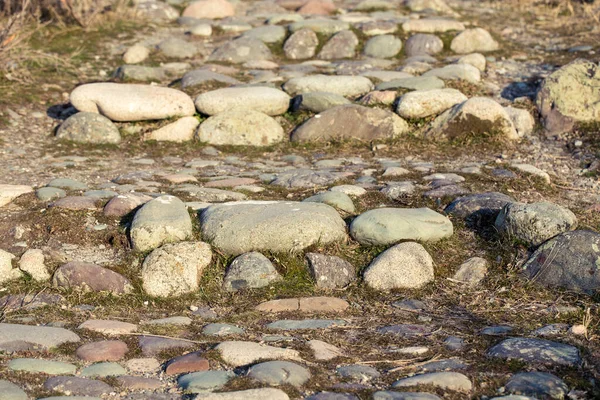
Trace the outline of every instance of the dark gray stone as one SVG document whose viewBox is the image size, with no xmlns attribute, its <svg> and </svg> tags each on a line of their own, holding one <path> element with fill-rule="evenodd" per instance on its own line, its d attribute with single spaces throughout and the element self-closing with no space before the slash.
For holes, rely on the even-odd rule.
<svg viewBox="0 0 600 400">
<path fill-rule="evenodd" d="M 543 399 L 547 398 L 554 399 L 565 399 L 569 390 L 566 384 L 559 378 L 553 374 L 542 372 L 526 372 L 513 375 L 505 386 L 505 391 L 512 394 L 529 396 Z"/>
<path fill-rule="evenodd" d="M 528 363 L 551 364 L 566 366 L 578 366 L 582 361 L 578 349 L 573 346 L 561 343 L 541 339 L 529 338 L 509 338 L 492 347 L 487 353 L 490 357 L 506 359 L 517 359 Z"/>
<path fill-rule="evenodd" d="M 47 379 L 44 383 L 43 388 L 49 391 L 55 391 L 80 396 L 95 396 L 99 397 L 104 394 L 108 394 L 116 389 L 106 383 L 101 381 L 71 376 L 55 376 Z"/>
<path fill-rule="evenodd" d="M 309 263 L 309 269 L 315 281 L 317 287 L 329 289 L 338 288 L 342 288 L 346 286 L 356 279 L 356 275 L 354 266 L 345 260 L 335 256 L 331 256 L 315 253 L 307 253 L 306 257 Z"/>
</svg>

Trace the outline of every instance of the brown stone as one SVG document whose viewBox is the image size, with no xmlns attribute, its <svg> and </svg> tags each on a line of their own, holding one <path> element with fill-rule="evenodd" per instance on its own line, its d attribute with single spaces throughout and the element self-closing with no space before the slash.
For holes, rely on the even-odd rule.
<svg viewBox="0 0 600 400">
<path fill-rule="evenodd" d="M 310 313 L 327 312 L 340 312 L 346 310 L 349 306 L 348 302 L 339 298 L 331 297 L 309 297 L 307 298 L 297 298 L 274 300 L 262 303 L 254 308 L 258 311 L 271 312 L 273 313 L 298 311 Z"/>
<path fill-rule="evenodd" d="M 310 0 L 297 10 L 298 13 L 304 15 L 329 15 L 336 11 L 336 7 L 331 1 L 325 0 Z"/>
<path fill-rule="evenodd" d="M 121 217 L 127 214 L 132 211 L 139 206 L 153 199 L 149 196 L 137 193 L 129 193 L 127 194 L 119 195 L 112 198 L 105 206 L 103 211 L 104 215 L 108 216 Z"/>
<path fill-rule="evenodd" d="M 126 278 L 115 272 L 92 263 L 80 262 L 69 262 L 58 268 L 54 274 L 52 282 L 54 287 L 71 288 L 87 291 L 107 291 L 116 294 L 128 293 L 132 290 L 132 286 Z"/>
<path fill-rule="evenodd" d="M 49 207 L 66 209 L 71 210 L 93 210 L 97 209 L 96 203 L 97 199 L 93 197 L 87 196 L 67 196 L 56 201 L 50 204 Z"/>
<path fill-rule="evenodd" d="M 105 341 L 93 342 L 80 346 L 76 351 L 77 357 L 85 361 L 93 362 L 106 361 L 117 361 L 122 359 L 128 351 L 127 343 L 117 340 L 107 340 Z"/>
<path fill-rule="evenodd" d="M 166 365 L 165 372 L 167 375 L 171 375 L 194 372 L 203 371 L 207 371 L 209 368 L 209 363 L 206 359 L 201 357 L 201 352 L 192 352 L 172 359 L 168 361 Z"/>
</svg>

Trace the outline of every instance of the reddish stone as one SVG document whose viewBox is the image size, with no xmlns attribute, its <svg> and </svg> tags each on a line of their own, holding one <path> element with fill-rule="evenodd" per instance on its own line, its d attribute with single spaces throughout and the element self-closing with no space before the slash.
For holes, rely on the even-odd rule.
<svg viewBox="0 0 600 400">
<path fill-rule="evenodd" d="M 151 200 L 151 197 L 143 194 L 135 193 L 129 193 L 127 194 L 119 195 L 112 198 L 105 206 L 103 211 L 104 215 L 109 216 L 121 217 L 127 214 L 133 210 L 137 207 Z"/>
<path fill-rule="evenodd" d="M 74 288 L 86 291 L 108 291 L 117 294 L 127 293 L 132 290 L 132 286 L 126 278 L 115 272 L 91 263 L 81 262 L 69 262 L 58 268 L 54 274 L 52 282 L 55 287 Z"/>
<path fill-rule="evenodd" d="M 298 13 L 304 15 L 329 15 L 336 11 L 336 7 L 332 2 L 324 0 L 310 0 L 297 10 Z"/>
<path fill-rule="evenodd" d="M 76 351 L 77 357 L 85 361 L 93 362 L 106 361 L 117 361 L 122 359 L 128 351 L 127 343 L 117 340 L 105 340 L 107 341 L 102 341 L 90 343 L 80 346 Z"/>
<path fill-rule="evenodd" d="M 165 372 L 167 375 L 171 375 L 194 372 L 203 371 L 207 371 L 209 368 L 209 361 L 201 357 L 201 353 L 197 352 L 192 352 L 172 359 L 168 361 L 166 365 Z"/>
<path fill-rule="evenodd" d="M 96 202 L 97 198 L 86 196 L 67 196 L 56 201 L 50 204 L 49 207 L 66 209 L 71 210 L 93 210 L 97 209 Z"/>
</svg>

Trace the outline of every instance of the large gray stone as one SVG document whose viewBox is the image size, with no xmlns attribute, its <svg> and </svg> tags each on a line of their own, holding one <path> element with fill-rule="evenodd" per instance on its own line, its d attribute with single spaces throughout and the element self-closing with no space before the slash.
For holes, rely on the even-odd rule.
<svg viewBox="0 0 600 400">
<path fill-rule="evenodd" d="M 248 371 L 247 376 L 260 382 L 272 385 L 276 385 L 289 384 L 293 386 L 301 386 L 309 380 L 311 376 L 309 370 L 297 364 L 287 361 L 270 361 L 258 364 L 251 367 Z"/>
<path fill-rule="evenodd" d="M 169 88 L 147 85 L 108 83 L 92 83 L 79 86 L 70 94 L 70 101 L 77 111 L 99 113 L 114 121 L 130 121 L 153 120 L 176 117 L 191 116 L 195 113 L 195 108 L 190 96 L 180 91 Z"/>
<path fill-rule="evenodd" d="M 107 118 L 94 112 L 80 112 L 66 119 L 59 127 L 56 134 L 57 138 L 69 140 L 81 143 L 111 143 L 113 144 L 121 142 L 121 137 L 118 128 Z"/>
<path fill-rule="evenodd" d="M 331 76 L 319 74 L 295 78 L 289 80 L 284 84 L 283 89 L 291 95 L 295 95 L 310 92 L 329 92 L 348 97 L 354 97 L 362 95 L 372 90 L 373 86 L 372 82 L 367 78 L 362 76 L 353 76 L 339 75 Z"/>
<path fill-rule="evenodd" d="M 523 242 L 529 246 L 537 246 L 549 239 L 561 233 L 573 230 L 577 227 L 577 217 L 569 210 L 556 204 L 548 202 L 540 202 L 527 204 L 514 202 L 516 203 L 508 203 L 499 214 L 495 222 L 495 226 L 498 231 L 503 234 Z"/>
<path fill-rule="evenodd" d="M 523 267 L 524 274 L 536 283 L 551 287 L 561 287 L 571 290 L 590 294 L 600 290 L 600 235 L 595 232 L 578 230 L 561 234 L 541 245 L 531 256 Z"/>
<path fill-rule="evenodd" d="M 579 350 L 573 346 L 557 342 L 534 338 L 509 338 L 492 347 L 488 351 L 488 356 L 495 358 L 520 360 L 528 363 L 537 364 L 548 364 L 573 367 L 580 365 L 582 361 L 580 355 Z"/>
<path fill-rule="evenodd" d="M 366 56 L 376 58 L 390 58 L 394 57 L 399 53 L 402 48 L 402 41 L 394 35 L 378 35 L 368 40 L 365 44 L 363 52 Z"/>
<path fill-rule="evenodd" d="M 453 232 L 453 226 L 448 218 L 427 208 L 412 209 L 390 208 L 380 208 L 368 211 L 355 218 L 350 227 L 350 232 L 353 238 L 363 245 L 388 245 L 403 240 L 430 241 L 436 241 L 451 236 Z"/>
<path fill-rule="evenodd" d="M 407 392 L 385 391 L 378 391 L 373 394 L 373 400 L 442 400 L 438 396 L 433 394 L 421 392 Z"/>
<path fill-rule="evenodd" d="M 393 383 L 392 387 L 397 388 L 411 387 L 425 385 L 430 385 L 445 390 L 456 391 L 466 393 L 472 392 L 472 384 L 469 378 L 463 374 L 455 372 L 435 372 L 432 373 L 417 375 L 399 380 Z"/>
<path fill-rule="evenodd" d="M 327 289 L 342 288 L 346 286 L 356 279 L 355 269 L 353 265 L 343 259 L 335 256 L 331 256 L 315 253 L 307 253 L 306 257 L 309 263 L 309 269 L 317 287 Z"/>
<path fill-rule="evenodd" d="M 337 241 L 342 241 L 346 239 L 345 224 L 335 209 L 325 204 L 311 203 L 260 201 L 238 202 L 210 206 L 201 214 L 201 228 L 203 237 L 212 244 L 228 254 L 236 255 L 255 250 L 260 251 L 288 252 L 301 250 L 315 243 L 325 244 Z"/>
<path fill-rule="evenodd" d="M 396 79 L 378 84 L 375 88 L 377 90 L 392 90 L 399 89 L 420 90 L 439 89 L 445 86 L 444 82 L 440 79 L 436 77 L 428 76 L 430 77 L 417 76 L 419 77 L 413 77 Z"/>
<path fill-rule="evenodd" d="M 378 290 L 405 289 L 419 288 L 432 281 L 434 277 L 433 260 L 429 254 L 422 245 L 414 242 L 405 242 L 394 246 L 380 254 L 369 266 L 364 273 L 364 280 L 367 285 Z"/>
<path fill-rule="evenodd" d="M 320 33 L 326 35 L 330 35 L 350 28 L 350 24 L 347 22 L 336 20 L 322 18 L 318 19 L 316 18 L 314 19 L 308 19 L 292 23 L 289 27 L 290 32 L 294 33 L 295 32 L 305 28 L 309 29 L 317 33 Z"/>
<path fill-rule="evenodd" d="M 180 376 L 177 381 L 178 386 L 187 393 L 199 393 L 217 390 L 226 385 L 232 378 L 236 376 L 234 372 L 230 371 L 202 371 L 200 372 L 194 372 Z"/>
<path fill-rule="evenodd" d="M 241 83 L 236 79 L 229 76 L 225 75 L 205 69 L 199 69 L 190 71 L 184 74 L 181 80 L 181 84 L 183 88 L 187 88 L 196 86 L 204 84 L 210 84 L 217 83 L 227 85 L 233 85 Z"/>
<path fill-rule="evenodd" d="M 282 127 L 275 119 L 261 112 L 250 109 L 231 109 L 209 118 L 200 125 L 196 134 L 196 138 L 201 141 L 214 145 L 234 145 L 267 146 L 283 141 L 286 137 Z"/>
<path fill-rule="evenodd" d="M 23 342 L 46 349 L 57 347 L 64 343 L 76 342 L 80 342 L 80 337 L 76 334 L 66 329 L 46 326 L 37 326 L 14 324 L 0 323 L 0 351 L 9 348 L 14 344 L 18 342 Z"/>
<path fill-rule="evenodd" d="M 497 192 L 488 192 L 484 193 L 480 193 L 457 198 L 445 208 L 444 213 L 452 215 L 464 219 L 471 223 L 476 223 L 479 221 L 493 222 L 499 213 L 506 204 L 514 201 L 513 197 Z"/>
<path fill-rule="evenodd" d="M 351 104 L 351 101 L 338 94 L 323 92 L 309 92 L 298 95 L 293 98 L 291 105 L 292 111 L 301 110 L 308 110 L 317 113 L 322 112 L 334 107 L 342 105 Z"/>
<path fill-rule="evenodd" d="M 442 67 L 429 70 L 422 75 L 424 77 L 436 77 L 445 80 L 463 80 L 475 84 L 481 81 L 481 73 L 477 68 L 469 64 L 452 64 Z"/>
<path fill-rule="evenodd" d="M 282 42 L 286 35 L 286 31 L 285 27 L 278 25 L 268 25 L 266 26 L 260 26 L 244 32 L 243 37 L 248 37 L 257 39 L 269 44 L 274 43 Z"/>
<path fill-rule="evenodd" d="M 166 244 L 153 250 L 144 260 L 141 273 L 144 289 L 150 296 L 162 297 L 177 296 L 196 291 L 205 268 L 210 264 L 213 255 L 209 244 L 201 242 L 182 242 L 178 243 Z"/>
<path fill-rule="evenodd" d="M 99 397 L 115 391 L 115 388 L 101 381 L 71 376 L 55 376 L 47 379 L 44 383 L 43 388 L 49 391 L 55 391 L 71 395 L 86 396 L 95 396 Z"/>
<path fill-rule="evenodd" d="M 235 87 L 219 89 L 203 93 L 196 97 L 195 104 L 198 111 L 211 116 L 217 114 L 234 109 L 251 109 L 272 116 L 279 115 L 285 113 L 288 109 L 290 101 L 290 96 L 284 92 L 280 90 L 268 87 L 258 86 L 254 87 Z"/>
<path fill-rule="evenodd" d="M 600 74 L 600 69 L 596 63 L 581 59 L 577 59 L 552 73 L 543 81 L 537 94 L 536 103 L 546 129 L 553 133 L 571 132 L 576 122 L 588 122 L 600 120 Z"/>
<path fill-rule="evenodd" d="M 318 38 L 315 32 L 307 28 L 303 28 L 293 33 L 286 41 L 283 47 L 283 50 L 286 57 L 293 60 L 302 60 L 311 58 L 315 55 L 317 47 L 319 44 Z"/>
<path fill-rule="evenodd" d="M 443 50 L 444 45 L 441 39 L 435 35 L 429 34 L 424 34 L 416 34 L 412 36 L 406 41 L 405 46 L 405 53 L 408 57 L 426 54 L 427 55 L 433 55 L 439 53 Z"/>
<path fill-rule="evenodd" d="M 450 46 L 453 51 L 460 54 L 465 54 L 477 52 L 487 52 L 494 51 L 499 49 L 499 45 L 492 37 L 489 32 L 481 28 L 473 28 L 465 30 L 456 36 L 452 41 Z"/>
<path fill-rule="evenodd" d="M 316 58 L 323 60 L 335 60 L 349 58 L 354 58 L 356 54 L 356 49 L 359 43 L 359 40 L 353 32 L 349 30 L 344 30 L 333 35 L 323 47 Z"/>
<path fill-rule="evenodd" d="M 148 202 L 137 211 L 135 215 L 131 226 L 130 235 L 133 249 L 139 251 L 148 251 L 167 243 L 182 241 L 192 237 L 192 223 L 186 207 L 184 203 L 176 197 L 168 195 L 163 195 Z"/>
<path fill-rule="evenodd" d="M 303 200 L 303 202 L 312 202 L 323 203 L 329 205 L 347 213 L 355 213 L 355 207 L 353 202 L 351 198 L 347 195 L 343 193 L 339 192 L 326 191 L 326 192 L 319 193 Z"/>
<path fill-rule="evenodd" d="M 50 375 L 56 375 L 75 374 L 77 368 L 75 365 L 68 363 L 59 361 L 47 360 L 32 358 L 17 358 L 9 361 L 7 364 L 8 369 L 14 371 L 22 371 L 34 373 L 44 373 Z"/>
<path fill-rule="evenodd" d="M 365 107 L 357 105 L 342 105 L 325 111 L 310 119 L 295 130 L 292 134 L 291 140 L 299 142 L 353 139 L 365 141 L 380 139 L 391 139 L 401 135 L 409 130 L 409 126 L 404 120 L 393 113 L 383 109 Z"/>
</svg>

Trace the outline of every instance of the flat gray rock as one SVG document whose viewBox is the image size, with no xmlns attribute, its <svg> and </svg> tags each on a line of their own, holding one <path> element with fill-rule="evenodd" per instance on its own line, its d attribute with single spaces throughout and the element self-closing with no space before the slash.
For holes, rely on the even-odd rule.
<svg viewBox="0 0 600 400">
<path fill-rule="evenodd" d="M 472 390 L 473 386 L 469 378 L 463 374 L 455 372 L 434 372 L 410 377 L 398 380 L 392 384 L 392 388 L 397 388 L 426 386 L 433 386 L 440 389 L 468 393 Z"/>
<path fill-rule="evenodd" d="M 289 396 L 282 390 L 275 388 L 260 388 L 258 389 L 251 389 L 239 391 L 214 393 L 204 393 L 198 394 L 195 398 L 195 400 L 268 400 L 289 400 Z"/>
<path fill-rule="evenodd" d="M 468 223 L 478 225 L 478 222 L 484 221 L 494 221 L 499 213 L 506 204 L 515 201 L 511 196 L 496 192 L 487 192 L 469 195 L 457 198 L 444 209 L 445 213 L 467 220 Z"/>
<path fill-rule="evenodd" d="M 285 113 L 288 109 L 291 97 L 288 94 L 280 90 L 268 87 L 260 86 L 234 87 L 219 89 L 203 93 L 197 96 L 195 100 L 195 105 L 199 112 L 208 115 L 215 115 L 233 109 L 251 109 L 272 116 L 279 115 Z"/>
<path fill-rule="evenodd" d="M 309 380 L 311 376 L 309 370 L 295 363 L 287 361 L 271 361 L 253 365 L 248 371 L 247 376 L 260 382 L 272 385 L 276 385 L 289 384 L 297 387 L 301 386 Z"/>
<path fill-rule="evenodd" d="M 433 327 L 426 325 L 404 324 L 399 324 L 383 327 L 378 329 L 377 332 L 381 334 L 392 334 L 404 338 L 409 338 L 426 336 L 430 335 L 433 331 Z"/>
<path fill-rule="evenodd" d="M 238 327 L 233 325 L 220 323 L 212 323 L 207 325 L 202 329 L 202 333 L 206 335 L 215 336 L 240 335 L 245 333 L 244 329 Z"/>
<path fill-rule="evenodd" d="M 271 185 L 280 186 L 290 189 L 293 188 L 310 188 L 323 186 L 327 186 L 343 178 L 344 174 L 321 170 L 297 169 L 292 169 L 287 171 L 277 174 L 274 179 L 269 180 Z"/>
<path fill-rule="evenodd" d="M 50 375 L 56 375 L 75 374 L 77 367 L 72 364 L 64 362 L 30 358 L 19 358 L 10 360 L 7 364 L 8 369 L 14 371 L 22 371 L 34 373 L 44 373 Z"/>
<path fill-rule="evenodd" d="M 355 97 L 367 93 L 373 89 L 373 84 L 368 78 L 360 76 L 353 76 L 337 75 L 331 76 L 319 74 L 290 79 L 284 84 L 283 89 L 288 93 L 293 96 L 304 93 L 313 92 L 327 92 L 337 94 L 346 97 Z"/>
<path fill-rule="evenodd" d="M 232 378 L 236 376 L 234 372 L 230 371 L 201 371 L 187 374 L 180 376 L 177 381 L 177 385 L 183 390 L 188 393 L 197 393 L 208 392 L 220 389 L 228 383 Z"/>
<path fill-rule="evenodd" d="M 424 76 L 396 79 L 386 82 L 381 83 L 375 86 L 375 90 L 393 90 L 400 89 L 419 90 L 440 89 L 445 87 L 443 80 L 433 76 L 426 77 Z"/>
<path fill-rule="evenodd" d="M 262 26 L 254 28 L 243 33 L 242 37 L 248 37 L 260 40 L 265 43 L 275 43 L 282 42 L 286 35 L 286 30 L 283 26 L 277 25 L 270 25 L 266 26 Z"/>
<path fill-rule="evenodd" d="M 339 367 L 335 371 L 342 377 L 354 381 L 362 383 L 366 383 L 372 380 L 377 379 L 381 376 L 380 372 L 376 369 L 369 366 L 361 365 L 355 364 L 357 365 L 350 365 Z"/>
<path fill-rule="evenodd" d="M 115 391 L 115 388 L 102 381 L 76 377 L 72 376 L 55 376 L 47 379 L 44 383 L 43 388 L 49 391 L 55 391 L 71 395 L 84 396 L 95 396 L 100 397 L 111 392 Z"/>
<path fill-rule="evenodd" d="M 226 62 L 236 64 L 240 64 L 248 61 L 263 60 L 271 60 L 273 57 L 268 47 L 259 39 L 248 37 L 243 37 L 229 41 L 214 50 L 212 54 L 209 56 L 208 61 Z"/>
<path fill-rule="evenodd" d="M 130 233 L 133 249 L 139 251 L 146 251 L 154 249 L 166 243 L 182 241 L 192 237 L 192 223 L 186 207 L 184 203 L 176 197 L 168 195 L 164 195 L 150 201 L 137 211 L 135 215 L 131 226 Z"/>
<path fill-rule="evenodd" d="M 557 342 L 533 338 L 509 338 L 492 347 L 488 351 L 488 356 L 496 358 L 520 360 L 532 364 L 549 364 L 565 366 L 578 366 L 582 361 L 578 349 L 573 346 Z"/>
<path fill-rule="evenodd" d="M 201 229 L 203 237 L 213 245 L 219 248 L 227 254 L 236 255 L 252 251 L 265 251 L 284 252 L 301 250 L 317 242 L 322 244 L 346 240 L 345 224 L 335 209 L 324 204 L 313 203 L 253 201 L 247 202 L 226 203 L 221 205 L 214 205 L 206 209 L 201 216 Z"/>
<path fill-rule="evenodd" d="M 107 291 L 116 295 L 121 294 L 130 293 L 133 287 L 127 278 L 116 272 L 92 263 L 72 261 L 61 266 L 55 271 L 52 280 L 53 286 L 63 288 L 81 290 L 85 292 L 93 291 L 94 292 Z"/>
<path fill-rule="evenodd" d="M 523 267 L 523 273 L 531 280 L 542 285 L 552 287 L 561 287 L 571 290 L 590 294 L 600 289 L 600 269 L 598 268 L 600 256 L 600 234 L 590 231 L 577 230 L 572 232 L 563 233 L 549 240 L 543 244 L 532 254 Z"/>
<path fill-rule="evenodd" d="M 441 400 L 441 398 L 436 395 L 428 393 L 420 392 L 407 392 L 385 391 L 378 391 L 373 394 L 373 400 Z"/>
<path fill-rule="evenodd" d="M 113 362 L 100 362 L 88 366 L 84 368 L 79 372 L 82 377 L 100 377 L 98 378 L 117 376 L 126 375 L 127 371 L 120 364 Z"/>
<path fill-rule="evenodd" d="M 43 326 L 38 326 L 14 324 L 0 323 L 0 350 L 10 347 L 13 342 L 24 341 L 33 345 L 48 349 L 56 347 L 64 343 L 75 342 L 80 342 L 80 336 L 66 329 L 62 328 Z"/>
<path fill-rule="evenodd" d="M 305 110 L 311 111 L 316 113 L 320 113 L 334 107 L 342 105 L 351 104 L 349 100 L 339 94 L 324 92 L 310 92 L 297 95 L 292 99 L 291 108 L 292 111 Z"/>
<path fill-rule="evenodd" d="M 9 381 L 4 380 L 0 380 L 0 400 L 28 400 L 29 398 L 26 392 L 22 390 L 19 386 Z"/>
<path fill-rule="evenodd" d="M 292 23 L 289 27 L 290 32 L 294 33 L 295 32 L 305 28 L 309 29 L 317 33 L 321 33 L 325 35 L 331 35 L 340 31 L 344 30 L 348 30 L 350 28 L 350 24 L 347 22 L 337 20 L 322 18 L 317 18 L 313 19 L 307 19 L 299 21 Z"/>
<path fill-rule="evenodd" d="M 281 348 L 275 347 L 253 342 L 243 341 L 225 341 L 214 347 L 218 352 L 225 363 L 235 367 L 253 364 L 258 361 L 267 359 L 276 360 L 300 360 L 299 352 L 293 349 Z"/>
<path fill-rule="evenodd" d="M 205 69 L 199 69 L 197 70 L 193 70 L 185 73 L 182 78 L 181 81 L 182 88 L 188 88 L 205 84 L 213 84 L 215 83 L 227 85 L 233 85 L 241 83 L 236 79 L 227 75 L 222 74 Z"/>
<path fill-rule="evenodd" d="M 448 218 L 427 208 L 412 209 L 390 208 L 380 208 L 368 211 L 355 218 L 350 226 L 350 233 L 355 240 L 364 245 L 389 245 L 402 240 L 429 241 L 437 241 L 453 235 L 453 226 Z"/>
<path fill-rule="evenodd" d="M 543 372 L 526 372 L 513 375 L 505 385 L 505 391 L 512 394 L 529 396 L 539 398 L 562 399 L 566 398 L 569 391 L 568 387 L 563 380 L 552 374 Z"/>
</svg>

